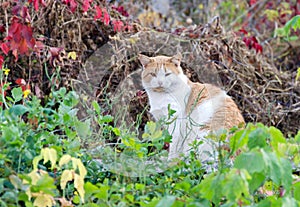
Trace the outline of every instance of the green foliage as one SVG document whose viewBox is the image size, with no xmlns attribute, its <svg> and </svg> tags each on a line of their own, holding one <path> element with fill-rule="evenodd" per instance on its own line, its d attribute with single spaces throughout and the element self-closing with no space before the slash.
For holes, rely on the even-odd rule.
<svg viewBox="0 0 300 207">
<path fill-rule="evenodd" d="M 1 109 L 0 118 L 0 163 L 2 167 L 0 171 L 0 206 L 61 206 L 65 205 L 84 206 L 140 206 L 144 207 L 165 206 L 298 206 L 300 202 L 300 192 L 299 177 L 294 172 L 299 168 L 300 132 L 293 138 L 286 139 L 280 131 L 274 127 L 268 127 L 261 124 L 249 124 L 243 129 L 233 129 L 229 145 L 229 150 L 220 150 L 219 166 L 223 166 L 221 171 L 208 172 L 205 166 L 191 152 L 190 156 L 178 161 L 175 165 L 163 159 L 168 154 L 163 148 L 165 142 L 170 140 L 170 136 L 163 126 L 167 123 L 153 122 L 147 123 L 141 140 L 134 132 L 112 126 L 114 119 L 111 115 L 103 115 L 101 108 L 97 102 L 92 103 L 93 108 L 91 118 L 81 122 L 77 117 L 77 111 L 75 107 L 78 102 L 78 96 L 73 92 L 67 92 L 64 87 L 57 91 L 53 91 L 43 106 L 37 98 L 33 96 L 29 100 L 19 95 L 23 92 L 15 88 L 11 98 L 6 98 L 8 109 Z M 92 140 L 96 135 L 104 142 L 96 147 L 83 148 L 82 144 Z M 115 147 L 105 144 L 105 140 L 111 140 L 116 139 Z M 223 139 L 227 135 L 223 133 L 213 139 Z M 94 121 L 98 127 L 92 125 L 90 120 Z M 195 143 L 196 146 L 202 143 Z"/>
<path fill-rule="evenodd" d="M 292 18 L 287 22 L 286 23 L 283 28 L 280 28 L 276 29 L 275 34 L 275 36 L 286 37 L 287 40 L 290 41 L 294 41 L 299 39 L 298 36 L 290 36 L 292 29 L 296 32 L 299 28 L 300 30 L 300 15 L 297 15 Z"/>
</svg>

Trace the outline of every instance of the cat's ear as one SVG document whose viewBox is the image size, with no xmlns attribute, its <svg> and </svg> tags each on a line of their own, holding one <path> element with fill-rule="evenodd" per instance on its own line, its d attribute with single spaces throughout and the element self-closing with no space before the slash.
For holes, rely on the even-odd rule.
<svg viewBox="0 0 300 207">
<path fill-rule="evenodd" d="M 177 66 L 179 66 L 181 62 L 182 56 L 180 53 L 178 53 L 172 57 L 171 58 L 171 62 L 175 64 Z"/>
<path fill-rule="evenodd" d="M 138 58 L 140 62 L 144 67 L 151 62 L 151 61 L 150 57 L 140 54 L 139 53 Z"/>
</svg>

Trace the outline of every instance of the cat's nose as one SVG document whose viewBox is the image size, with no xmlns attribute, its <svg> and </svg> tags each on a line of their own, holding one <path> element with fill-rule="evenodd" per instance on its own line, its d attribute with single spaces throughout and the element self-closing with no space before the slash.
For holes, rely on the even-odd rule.
<svg viewBox="0 0 300 207">
<path fill-rule="evenodd" d="M 162 86 L 163 84 L 163 82 L 159 80 L 158 83 L 159 86 Z"/>
</svg>

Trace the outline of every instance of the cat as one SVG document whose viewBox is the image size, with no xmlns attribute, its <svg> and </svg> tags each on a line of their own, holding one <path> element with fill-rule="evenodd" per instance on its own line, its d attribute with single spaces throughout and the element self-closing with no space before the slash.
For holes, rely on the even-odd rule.
<svg viewBox="0 0 300 207">
<path fill-rule="evenodd" d="M 138 58 L 142 66 L 142 84 L 148 96 L 150 107 L 150 112 L 156 121 L 168 118 L 170 109 L 175 110 L 174 121 L 169 125 L 168 130 L 172 136 L 172 140 L 169 146 L 169 151 L 168 160 L 178 158 L 182 155 L 187 155 L 191 149 L 191 143 L 196 139 L 204 142 L 198 148 L 199 159 L 203 161 L 209 161 L 212 155 L 216 150 L 212 141 L 205 137 L 211 133 L 223 129 L 229 129 L 244 122 L 243 116 L 234 101 L 220 88 L 210 84 L 203 84 L 190 81 L 183 71 L 180 65 L 182 57 L 180 53 L 171 57 L 167 56 L 162 56 L 150 57 L 140 54 Z"/>
</svg>

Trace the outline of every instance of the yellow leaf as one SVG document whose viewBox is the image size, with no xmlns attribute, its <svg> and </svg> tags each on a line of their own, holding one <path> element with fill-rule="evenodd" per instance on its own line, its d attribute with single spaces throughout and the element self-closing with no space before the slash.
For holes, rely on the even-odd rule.
<svg viewBox="0 0 300 207">
<path fill-rule="evenodd" d="M 27 188 L 26 192 L 25 192 L 28 197 L 28 200 L 31 200 L 32 196 L 30 188 Z"/>
<path fill-rule="evenodd" d="M 65 189 L 67 182 L 72 181 L 73 179 L 73 175 L 75 174 L 74 170 L 64 170 L 61 176 L 60 184 L 62 189 Z"/>
<path fill-rule="evenodd" d="M 28 96 L 31 92 L 31 90 L 29 89 L 27 89 L 23 91 L 23 97 L 25 98 L 29 97 Z"/>
<path fill-rule="evenodd" d="M 5 75 L 7 76 L 9 74 L 10 70 L 11 69 L 5 68 L 3 70 Z"/>
<path fill-rule="evenodd" d="M 277 10 L 274 10 L 268 9 L 264 11 L 264 15 L 265 13 L 266 15 L 268 19 L 268 20 L 273 21 L 275 21 L 279 16 L 279 14 Z"/>
<path fill-rule="evenodd" d="M 40 193 L 36 198 L 34 201 L 33 205 L 39 207 L 51 207 L 56 204 L 55 200 L 54 199 L 51 195 L 47 194 Z"/>
<path fill-rule="evenodd" d="M 296 83 L 300 78 L 300 67 L 298 67 L 297 72 L 296 79 Z"/>
<path fill-rule="evenodd" d="M 51 169 L 53 169 L 55 167 L 57 159 L 57 153 L 55 149 L 49 148 L 44 148 L 41 153 L 43 156 L 44 160 L 44 164 L 48 162 L 49 160 L 51 163 Z"/>
<path fill-rule="evenodd" d="M 85 195 L 84 187 L 84 178 L 80 176 L 77 174 L 75 174 L 74 179 L 74 186 L 77 190 L 81 198 L 82 202 L 84 202 L 84 193 Z"/>
<path fill-rule="evenodd" d="M 36 185 L 41 176 L 38 172 L 37 170 L 33 170 L 33 171 L 28 174 L 28 175 L 31 179 L 31 183 L 32 185 Z"/>
<path fill-rule="evenodd" d="M 73 168 L 75 171 L 78 167 L 79 173 L 79 175 L 84 178 L 86 176 L 87 172 L 85 167 L 81 161 L 81 160 L 76 158 L 72 158 Z"/>
<path fill-rule="evenodd" d="M 67 56 L 69 59 L 71 56 L 71 59 L 76 60 L 77 54 L 76 56 L 76 52 L 72 51 L 74 52 L 69 52 Z"/>
<path fill-rule="evenodd" d="M 72 159 L 70 155 L 66 154 L 67 155 L 63 155 L 60 160 L 59 162 L 59 166 L 61 167 L 66 164 L 69 163 L 70 160 Z"/>
<path fill-rule="evenodd" d="M 22 185 L 22 180 L 17 176 L 12 174 L 12 175 L 9 176 L 9 179 L 12 185 L 17 189 L 21 189 Z"/>
<path fill-rule="evenodd" d="M 34 157 L 33 162 L 33 170 L 37 170 L 38 169 L 37 165 L 38 166 L 39 161 L 43 159 L 43 156 L 41 155 Z"/>
</svg>

